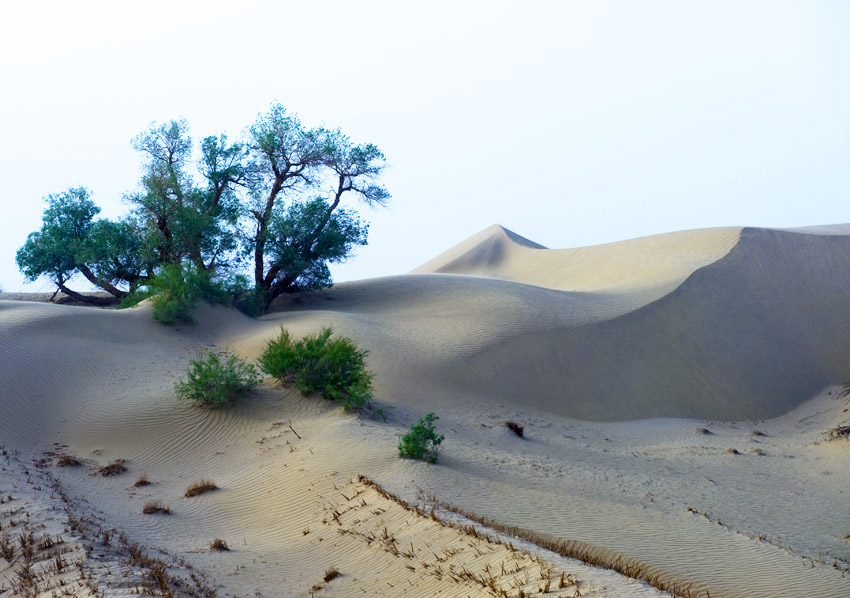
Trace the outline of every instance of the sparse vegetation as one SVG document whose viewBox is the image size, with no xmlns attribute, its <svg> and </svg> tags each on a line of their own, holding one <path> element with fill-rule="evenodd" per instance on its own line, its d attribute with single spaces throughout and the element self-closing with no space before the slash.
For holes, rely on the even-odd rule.
<svg viewBox="0 0 850 598">
<path fill-rule="evenodd" d="M 326 571 L 323 579 L 326 583 L 331 581 L 339 576 L 340 574 L 339 570 L 335 567 L 331 567 Z"/>
<path fill-rule="evenodd" d="M 210 549 L 216 551 L 229 551 L 229 548 L 225 540 L 219 538 L 215 538 L 210 545 Z"/>
<path fill-rule="evenodd" d="M 184 495 L 185 498 L 189 498 L 197 496 L 207 492 L 213 491 L 218 489 L 218 486 L 211 480 L 207 479 L 203 479 L 188 487 Z"/>
<path fill-rule="evenodd" d="M 143 514 L 171 514 L 170 508 L 166 506 L 163 502 L 159 500 L 150 501 L 145 504 L 142 510 Z"/>
<path fill-rule="evenodd" d="M 293 340 L 289 332 L 283 329 L 277 339 L 270 341 L 259 359 L 260 368 L 266 373 L 278 379 L 285 385 L 293 384 L 304 395 L 319 391 L 325 399 L 340 401 L 346 411 L 358 410 L 366 405 L 371 395 L 372 374 L 366 369 L 365 358 L 368 352 L 357 348 L 353 341 L 345 337 L 333 337 L 331 328 L 324 328 L 319 334 L 307 336 L 297 341 Z"/>
<path fill-rule="evenodd" d="M 119 459 L 107 465 L 102 467 L 97 472 L 102 476 L 106 477 L 121 474 L 127 471 L 127 467 L 123 464 L 126 462 L 122 459 Z"/>
<path fill-rule="evenodd" d="M 76 457 L 72 455 L 61 455 L 57 460 L 56 464 L 60 467 L 77 467 L 82 465 L 82 462 Z"/>
<path fill-rule="evenodd" d="M 235 356 L 229 356 L 225 362 L 216 352 L 209 351 L 205 359 L 193 360 L 187 375 L 187 379 L 178 381 L 175 385 L 175 391 L 181 398 L 190 399 L 198 405 L 210 408 L 215 408 L 229 405 L 234 397 L 248 392 L 260 382 L 260 376 L 254 366 Z"/>
<path fill-rule="evenodd" d="M 4 533 L 0 538 L 0 556 L 8 562 L 12 562 L 14 558 L 15 549 L 11 539 L 8 535 Z"/>
<path fill-rule="evenodd" d="M 398 444 L 399 456 L 421 460 L 431 463 L 437 463 L 439 447 L 445 437 L 441 434 L 436 434 L 435 422 L 440 418 L 433 413 L 429 413 L 420 419 L 417 424 L 412 425 L 409 432 L 401 437 Z"/>
<path fill-rule="evenodd" d="M 137 479 L 135 483 L 134 482 L 134 487 L 142 487 L 150 485 L 151 483 L 148 478 L 146 473 L 142 473 Z"/>
</svg>

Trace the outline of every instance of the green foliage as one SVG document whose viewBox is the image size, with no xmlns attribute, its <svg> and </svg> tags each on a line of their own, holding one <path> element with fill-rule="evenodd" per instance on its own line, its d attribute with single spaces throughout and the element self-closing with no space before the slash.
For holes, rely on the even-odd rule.
<svg viewBox="0 0 850 598">
<path fill-rule="evenodd" d="M 206 272 L 193 267 L 183 267 L 179 265 L 165 265 L 152 280 L 150 285 L 155 292 L 152 298 L 154 319 L 158 322 L 169 325 L 179 322 L 194 323 L 191 313 L 198 300 L 209 294 L 211 287 L 209 276 Z"/>
<path fill-rule="evenodd" d="M 340 208 L 332 212 L 324 199 L 318 197 L 302 202 L 294 201 L 286 207 L 274 211 L 269 226 L 270 236 L 266 246 L 267 255 L 272 262 L 280 265 L 280 270 L 270 292 L 275 296 L 283 292 L 312 290 L 332 286 L 332 281 L 328 263 L 340 263 L 353 253 L 355 247 L 367 244 L 368 226 L 361 221 L 355 212 Z M 307 245 L 303 240 L 310 239 L 316 229 L 320 231 Z"/>
<path fill-rule="evenodd" d="M 148 285 L 125 296 L 119 304 L 119 309 L 132 307 L 144 300 L 152 297 L 154 319 L 164 324 L 193 323 L 192 310 L 201 298 L 209 303 L 233 306 L 250 316 L 261 316 L 263 303 L 261 298 L 246 276 L 235 275 L 222 279 L 214 279 L 210 273 L 189 264 L 185 265 L 166 265 L 153 277 Z"/>
<path fill-rule="evenodd" d="M 350 339 L 343 337 L 331 338 L 332 332 L 331 328 L 325 328 L 317 335 L 310 335 L 298 340 L 293 340 L 289 332 L 283 329 L 277 339 L 270 341 L 259 359 L 260 368 L 266 373 L 278 379 L 285 385 L 293 385 L 304 395 L 319 391 L 324 398 L 341 402 L 345 411 L 358 410 L 365 406 L 371 396 L 371 386 L 372 374 L 366 369 L 365 358 L 368 352 L 359 350 Z"/>
<path fill-rule="evenodd" d="M 30 281 L 43 276 L 49 277 L 63 292 L 72 293 L 65 285 L 76 273 L 82 274 L 89 282 L 119 298 L 128 293 L 114 286 L 117 281 L 126 282 L 132 291 L 146 277 L 155 264 L 145 257 L 131 221 L 93 220 L 100 210 L 90 198 L 90 192 L 83 187 L 69 189 L 61 194 L 48 195 L 41 230 L 30 234 L 25 244 L 17 251 L 16 260 L 19 268 Z"/>
<path fill-rule="evenodd" d="M 212 284 L 215 289 L 215 296 L 220 303 L 232 306 L 248 316 L 255 317 L 262 315 L 265 307 L 264 298 L 264 293 L 253 285 L 247 276 L 239 274 L 234 274 L 222 280 L 213 280 Z"/>
<path fill-rule="evenodd" d="M 439 419 L 434 413 L 430 413 L 419 419 L 417 424 L 411 426 L 410 431 L 400 438 L 398 446 L 400 457 L 406 457 L 425 461 L 429 463 L 437 463 L 439 446 L 444 439 L 443 434 L 436 434 L 435 421 Z"/>
<path fill-rule="evenodd" d="M 94 217 L 101 211 L 90 198 L 90 192 L 83 187 L 69 189 L 61 194 L 52 194 L 47 197 L 48 205 L 43 214 L 43 224 L 40 231 L 31 233 L 23 247 L 17 251 L 16 260 L 18 267 L 28 280 L 33 281 L 45 274 L 58 284 L 64 283 L 74 272 L 78 263 L 76 255 L 83 247 Z"/>
<path fill-rule="evenodd" d="M 368 227 L 355 212 L 344 208 L 343 200 L 351 197 L 369 206 L 385 206 L 391 195 L 376 182 L 385 168 L 385 156 L 372 144 L 355 145 L 338 130 L 304 128 L 298 118 L 275 103 L 250 127 L 240 141 L 232 142 L 224 135 L 206 136 L 199 144 L 200 159 L 195 163 L 188 123 L 182 119 L 154 125 L 133 139 L 133 147 L 144 156 L 138 187 L 124 196 L 132 211 L 119 221 L 94 220 L 99 211 L 83 186 L 49 198 L 42 229 L 31 234 L 16 256 L 19 268 L 31 281 L 43 275 L 52 279 L 60 290 L 81 300 L 86 298 L 67 288 L 68 281 L 78 275 L 120 299 L 146 286 L 159 291 L 154 301 L 160 321 L 189 321 L 195 282 L 208 287 L 200 296 L 226 294 L 213 300 L 233 304 L 252 316 L 264 312 L 278 295 L 331 286 L 330 264 L 342 262 L 367 241 Z M 193 281 L 189 270 L 206 273 L 208 280 Z M 251 277 L 230 277 L 239 271 Z"/>
<path fill-rule="evenodd" d="M 257 385 L 261 380 L 260 375 L 254 366 L 231 354 L 224 362 L 217 353 L 209 351 L 205 359 L 193 360 L 186 379 L 178 381 L 175 385 L 175 391 L 181 398 L 190 399 L 200 406 L 215 408 L 229 405 L 232 399 L 236 396 L 245 394 Z"/>
</svg>

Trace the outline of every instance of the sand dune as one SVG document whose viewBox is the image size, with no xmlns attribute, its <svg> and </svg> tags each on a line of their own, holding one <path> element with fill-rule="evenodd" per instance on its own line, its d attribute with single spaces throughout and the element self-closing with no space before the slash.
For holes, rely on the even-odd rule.
<svg viewBox="0 0 850 598">
<path fill-rule="evenodd" d="M 415 269 L 413 273 L 449 273 L 506 280 L 565 291 L 635 293 L 643 291 L 648 299 L 673 289 L 697 269 L 723 258 L 737 243 L 741 230 L 737 228 L 706 229 L 659 235 L 603 245 L 573 249 L 547 249 L 500 226 L 492 226 Z"/>
<path fill-rule="evenodd" d="M 199 307 L 196 325 L 171 329 L 152 322 L 148 306 L 116 311 L 0 300 L 0 445 L 19 453 L 20 463 L 40 458 L 43 481 L 27 484 L 13 461 L 5 465 L 0 494 L 21 493 L 50 530 L 62 525 L 45 492 L 54 482 L 96 526 L 114 528 L 166 559 L 184 559 L 183 576 L 201 575 L 220 595 L 307 596 L 489 596 L 483 575 L 503 562 L 518 563 L 517 581 L 501 580 L 498 587 L 539 593 L 545 579 L 575 576 L 583 596 L 658 596 L 645 584 L 541 552 L 542 563 L 504 547 L 509 538 L 488 543 L 421 516 L 357 481 L 362 474 L 410 502 L 426 506 L 423 493 L 553 546 L 582 546 L 602 560 L 630 563 L 665 583 L 690 588 L 693 596 L 850 596 L 850 529 L 846 525 L 849 442 L 826 433 L 849 418 L 847 400 L 839 395 L 850 362 L 848 268 L 850 227 L 836 226 L 801 230 L 712 229 L 663 235 L 588 248 L 551 251 L 500 227 L 489 228 L 409 274 L 344 284 L 300 299 L 256 321 L 223 307 Z M 284 390 L 270 381 L 229 410 L 208 412 L 182 403 L 172 387 L 200 351 L 225 348 L 253 359 L 282 326 L 300 335 L 328 325 L 369 350 L 369 366 L 376 373 L 374 408 L 384 408 L 389 420 L 346 414 L 330 402 Z M 427 411 L 437 411 L 446 440 L 439 466 L 401 460 L 394 454 L 398 434 Z M 130 595 L 113 574 L 126 565 L 127 547 L 110 551 L 100 578 L 109 595 Z M 0 597 L 12 596 L 11 584 L 20 563 L 0 560 Z M 220 489 L 194 498 L 182 498 L 188 485 L 212 478 Z M 97 469 L 120 458 L 128 469 L 123 475 L 102 477 Z M 143 505 L 161 499 L 172 515 L 143 515 Z M 59 467 L 56 453 L 75 454 L 82 467 Z M 518 438 L 502 424 L 509 419 L 526 425 L 526 438 Z M 226 539 L 229 552 L 210 551 L 213 538 Z M 139 585 L 151 572 L 140 564 L 131 578 Z M 80 536 L 73 549 L 103 543 Z M 573 596 L 573 586 L 546 595 Z M 342 576 L 322 581 L 331 566 Z M 134 486 L 143 473 L 152 484 Z"/>
</svg>

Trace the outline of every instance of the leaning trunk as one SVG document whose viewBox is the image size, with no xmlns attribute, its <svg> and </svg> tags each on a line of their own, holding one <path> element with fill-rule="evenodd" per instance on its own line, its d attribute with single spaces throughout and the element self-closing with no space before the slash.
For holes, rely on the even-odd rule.
<svg viewBox="0 0 850 598">
<path fill-rule="evenodd" d="M 115 299 L 111 298 L 85 295 L 72 290 L 60 282 L 57 286 L 62 292 L 76 301 L 93 305 L 110 305 L 115 303 Z"/>
<path fill-rule="evenodd" d="M 89 282 L 108 292 L 116 298 L 122 298 L 127 296 L 128 292 L 122 290 L 117 288 L 108 281 L 103 280 L 99 278 L 85 265 L 79 265 L 78 269 Z"/>
</svg>

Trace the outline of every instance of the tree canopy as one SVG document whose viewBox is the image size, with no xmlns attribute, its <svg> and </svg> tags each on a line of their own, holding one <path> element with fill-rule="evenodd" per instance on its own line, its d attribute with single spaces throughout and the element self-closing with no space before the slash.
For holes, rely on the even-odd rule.
<svg viewBox="0 0 850 598">
<path fill-rule="evenodd" d="M 280 294 L 331 286 L 330 263 L 340 263 L 352 255 L 356 247 L 367 244 L 368 227 L 355 210 L 342 206 L 349 198 L 367 206 L 384 206 L 391 195 L 377 182 L 386 166 L 384 155 L 372 144 L 356 145 L 340 131 L 321 128 L 307 129 L 277 102 L 237 139 L 232 142 L 224 135 L 206 136 L 195 149 L 186 120 L 155 124 L 132 140 L 133 147 L 143 156 L 142 175 L 137 188 L 123 197 L 131 206 L 129 213 L 116 221 L 94 218 L 101 212 L 84 186 L 48 196 L 41 229 L 30 234 L 15 256 L 19 268 L 29 281 L 45 276 L 66 294 L 83 301 L 98 301 L 67 287 L 77 273 L 94 285 L 120 299 L 152 283 L 163 268 L 203 273 L 211 281 L 250 281 L 239 291 L 252 293 L 263 310 Z"/>
</svg>

